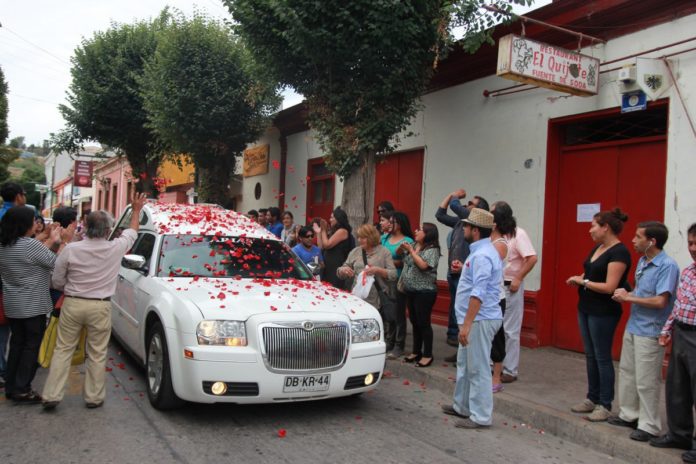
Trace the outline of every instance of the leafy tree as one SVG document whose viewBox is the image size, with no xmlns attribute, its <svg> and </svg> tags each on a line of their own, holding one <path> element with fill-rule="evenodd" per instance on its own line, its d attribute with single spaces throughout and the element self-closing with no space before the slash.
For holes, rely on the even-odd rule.
<svg viewBox="0 0 696 464">
<path fill-rule="evenodd" d="M 13 148 L 20 149 L 26 149 L 25 138 L 24 136 L 18 136 L 11 139 L 10 138 L 9 146 Z"/>
<path fill-rule="evenodd" d="M 7 94 L 9 89 L 6 82 L 4 78 L 4 73 L 0 66 L 0 145 L 3 145 L 5 142 L 9 133 L 8 123 L 7 120 L 9 107 L 8 103 Z"/>
<path fill-rule="evenodd" d="M 7 181 L 9 177 L 9 173 L 7 169 L 10 163 L 16 159 L 19 154 L 18 150 L 5 146 L 5 142 L 9 133 L 7 119 L 9 107 L 7 98 L 8 88 L 7 84 L 4 78 L 4 74 L 1 67 L 0 70 L 0 183 Z"/>
<path fill-rule="evenodd" d="M 157 48 L 153 58 L 146 68 L 142 81 L 143 95 L 151 129 L 175 151 L 188 153 L 199 171 L 199 197 L 202 201 L 227 204 L 229 199 L 228 185 L 235 165 L 235 157 L 240 156 L 247 144 L 256 140 L 267 126 L 270 115 L 279 107 L 280 99 L 275 90 L 276 85 L 258 78 L 249 55 L 228 27 L 196 13 L 190 21 L 180 15 L 172 18 L 169 26 L 160 33 Z"/>
<path fill-rule="evenodd" d="M 452 28 L 459 25 L 466 30 L 466 48 L 471 51 L 490 39 L 490 32 L 483 31 L 496 16 L 480 9 L 485 0 L 359 0 L 343 1 L 285 0 L 223 0 L 235 19 L 237 29 L 257 58 L 283 84 L 291 86 L 305 96 L 308 109 L 308 122 L 325 154 L 328 167 L 345 179 L 343 206 L 354 224 L 366 222 L 372 209 L 375 159 L 393 151 L 399 142 L 397 135 L 406 129 L 419 109 L 419 97 L 424 92 L 438 60 L 452 42 Z M 489 2 L 509 11 L 512 3 L 530 3 L 530 0 L 494 0 Z"/>
<path fill-rule="evenodd" d="M 134 175 L 140 177 L 138 190 L 154 193 L 153 182 L 161 158 L 162 148 L 152 130 L 148 127 L 139 81 L 144 71 L 146 61 L 152 57 L 156 48 L 158 32 L 166 26 L 169 17 L 166 9 L 159 17 L 151 21 L 142 21 L 131 24 L 114 24 L 106 31 L 96 33 L 91 39 L 85 40 L 75 51 L 71 67 L 72 81 L 67 97 L 68 104 L 58 107 L 66 121 L 66 128 L 58 134 L 52 134 L 51 145 L 57 151 L 65 150 L 72 153 L 79 149 L 85 140 L 96 140 L 121 150 L 127 157 Z"/>
</svg>

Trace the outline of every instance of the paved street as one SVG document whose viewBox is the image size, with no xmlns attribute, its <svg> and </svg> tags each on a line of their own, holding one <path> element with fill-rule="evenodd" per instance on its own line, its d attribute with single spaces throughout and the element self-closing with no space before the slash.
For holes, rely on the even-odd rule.
<svg viewBox="0 0 696 464">
<path fill-rule="evenodd" d="M 0 437 L 0 460 L 3 464 L 40 462 L 63 463 L 124 463 L 147 462 L 162 463 L 247 462 L 330 463 L 368 461 L 384 463 L 462 462 L 473 463 L 580 463 L 623 462 L 556 438 L 534 427 L 498 416 L 492 429 L 484 431 L 467 431 L 454 428 L 450 417 L 439 414 L 439 407 L 450 398 L 404 378 L 386 377 L 378 390 L 362 397 L 321 402 L 256 406 L 212 405 L 189 405 L 178 411 L 161 413 L 151 407 L 145 395 L 144 375 L 114 341 L 109 352 L 108 395 L 104 408 L 93 410 L 85 409 L 80 394 L 82 376 L 77 369 L 71 376 L 67 396 L 54 413 L 44 413 L 39 406 L 18 406 L 0 400 L 0 416 L 5 427 Z M 34 387 L 41 387 L 47 372 L 40 370 Z"/>
</svg>

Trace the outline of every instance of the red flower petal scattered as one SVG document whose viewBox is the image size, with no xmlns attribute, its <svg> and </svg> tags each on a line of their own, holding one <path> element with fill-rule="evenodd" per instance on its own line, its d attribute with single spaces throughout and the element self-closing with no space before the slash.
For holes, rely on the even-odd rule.
<svg viewBox="0 0 696 464">
<path fill-rule="evenodd" d="M 287 434 L 287 431 L 284 429 L 279 429 L 278 432 L 278 437 L 281 438 L 285 438 Z"/>
<path fill-rule="evenodd" d="M 406 386 L 410 385 L 410 381 L 407 379 L 406 378 L 403 382 L 403 385 L 407 385 Z"/>
</svg>

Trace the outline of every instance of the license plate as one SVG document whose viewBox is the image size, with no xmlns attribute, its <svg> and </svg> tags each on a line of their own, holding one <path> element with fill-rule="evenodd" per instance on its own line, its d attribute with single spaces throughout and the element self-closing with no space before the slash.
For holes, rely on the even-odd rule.
<svg viewBox="0 0 696 464">
<path fill-rule="evenodd" d="M 287 393 L 298 392 L 310 392 L 325 391 L 329 389 L 330 375 L 317 375 L 313 376 L 286 376 L 284 381 L 283 392 Z"/>
</svg>

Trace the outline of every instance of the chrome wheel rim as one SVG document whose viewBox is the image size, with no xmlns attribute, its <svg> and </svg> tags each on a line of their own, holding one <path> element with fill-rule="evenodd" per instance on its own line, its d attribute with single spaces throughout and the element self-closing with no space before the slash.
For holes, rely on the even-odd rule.
<svg viewBox="0 0 696 464">
<path fill-rule="evenodd" d="M 162 374 L 164 366 L 162 340 L 159 333 L 155 333 L 151 338 L 148 350 L 147 372 L 148 378 L 148 383 L 150 390 L 153 395 L 157 395 L 160 389 L 162 380 Z"/>
</svg>

